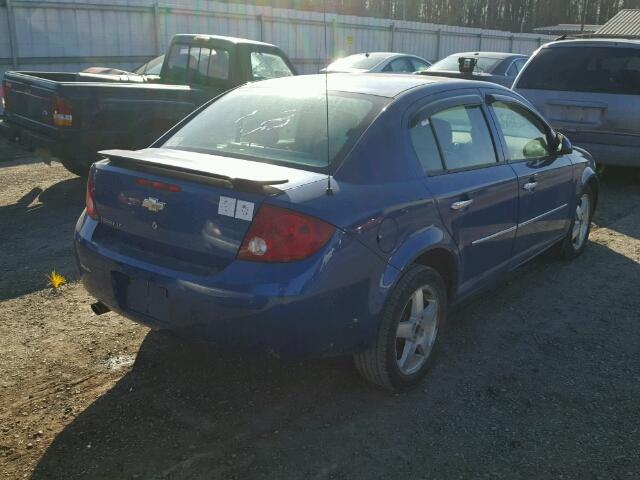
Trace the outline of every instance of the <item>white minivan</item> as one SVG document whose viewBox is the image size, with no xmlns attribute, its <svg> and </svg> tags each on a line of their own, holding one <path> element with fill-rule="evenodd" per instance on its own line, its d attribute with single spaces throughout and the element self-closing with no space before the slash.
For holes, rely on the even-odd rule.
<svg viewBox="0 0 640 480">
<path fill-rule="evenodd" d="M 573 144 L 587 149 L 599 165 L 640 166 L 640 41 L 619 39 L 578 39 L 557 41 L 544 45 L 536 51 L 515 80 L 513 89 L 528 99 L 556 129 L 567 135 Z"/>
</svg>

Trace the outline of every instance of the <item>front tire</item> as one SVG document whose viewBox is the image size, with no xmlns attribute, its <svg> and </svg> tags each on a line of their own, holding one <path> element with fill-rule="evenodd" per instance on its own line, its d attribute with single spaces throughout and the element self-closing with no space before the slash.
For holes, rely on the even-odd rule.
<svg viewBox="0 0 640 480">
<path fill-rule="evenodd" d="M 585 185 L 577 200 L 575 210 L 569 230 L 565 238 L 559 243 L 557 252 L 559 257 L 567 260 L 571 260 L 582 254 L 587 244 L 591 226 L 591 222 L 594 210 L 594 196 L 593 191 L 589 185 Z"/>
<path fill-rule="evenodd" d="M 376 340 L 370 348 L 354 356 L 355 365 L 360 374 L 366 379 L 388 390 L 395 391 L 406 389 L 418 383 L 426 374 L 431 365 L 438 346 L 438 339 L 446 318 L 447 300 L 445 284 L 439 273 L 432 268 L 420 265 L 413 265 L 404 275 L 390 294 L 384 307 L 382 320 Z"/>
</svg>

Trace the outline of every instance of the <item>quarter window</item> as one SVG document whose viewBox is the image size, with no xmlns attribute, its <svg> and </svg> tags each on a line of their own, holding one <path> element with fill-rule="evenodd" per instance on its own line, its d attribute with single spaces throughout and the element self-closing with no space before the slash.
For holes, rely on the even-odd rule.
<svg viewBox="0 0 640 480">
<path fill-rule="evenodd" d="M 446 169 L 451 170 L 466 168 L 495 163 L 496 159 L 494 147 L 485 118 L 480 106 L 460 106 L 444 110 L 431 116 L 430 122 L 435 133 L 443 158 Z"/>
<path fill-rule="evenodd" d="M 509 159 L 514 160 L 545 157 L 550 154 L 545 130 L 537 119 L 530 113 L 524 109 L 516 105 L 502 102 L 494 102 L 492 105 L 498 124 L 506 143 Z"/>
<path fill-rule="evenodd" d="M 410 129 L 410 134 L 412 143 L 417 156 L 425 172 L 430 172 L 441 171 L 443 167 L 441 159 L 431 125 L 430 119 L 425 117 L 414 122 Z"/>
<path fill-rule="evenodd" d="M 411 61 L 413 66 L 413 70 L 417 72 L 420 72 L 428 69 L 429 65 L 428 63 L 424 62 L 423 61 L 416 58 L 411 58 Z"/>
<path fill-rule="evenodd" d="M 293 75 L 293 73 L 287 64 L 279 55 L 262 52 L 251 52 L 251 63 L 252 75 L 254 79 L 259 80 L 274 78 L 284 77 Z"/>
</svg>

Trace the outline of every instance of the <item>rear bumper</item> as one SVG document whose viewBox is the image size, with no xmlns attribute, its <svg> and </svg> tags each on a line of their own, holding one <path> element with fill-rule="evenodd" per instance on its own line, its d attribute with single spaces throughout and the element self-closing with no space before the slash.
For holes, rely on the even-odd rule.
<svg viewBox="0 0 640 480">
<path fill-rule="evenodd" d="M 75 237 L 76 257 L 84 286 L 90 294 L 121 315 L 152 328 L 173 330 L 182 336 L 236 347 L 274 351 L 286 356 L 329 355 L 351 353 L 367 347 L 377 331 L 378 314 L 370 306 L 370 278 L 383 270 L 384 264 L 379 259 L 364 262 L 354 249 L 361 249 L 360 255 L 377 258 L 354 239 L 349 241 L 344 234 L 338 233 L 322 253 L 306 261 L 287 264 L 264 264 L 252 262 L 234 261 L 217 273 L 205 276 L 165 269 L 107 250 L 89 239 L 97 223 L 83 214 L 78 222 Z M 149 315 L 132 310 L 128 296 L 131 279 L 165 290 L 168 299 L 161 315 Z"/>
<path fill-rule="evenodd" d="M 611 166 L 640 167 L 640 147 L 621 146 L 608 144 L 588 143 L 576 142 L 576 145 L 586 149 L 593 157 L 596 163 Z"/>
<path fill-rule="evenodd" d="M 587 150 L 593 157 L 596 163 L 604 165 L 615 166 L 640 167 L 640 137 L 634 136 L 629 136 L 605 134 L 600 134 L 596 132 L 591 132 L 587 133 L 581 132 L 563 131 L 560 127 L 558 130 L 566 134 L 573 144 Z"/>
<path fill-rule="evenodd" d="M 54 157 L 65 159 L 71 159 L 75 157 L 74 150 L 75 149 L 68 147 L 76 143 L 68 139 L 59 140 L 20 125 L 5 118 L 0 120 L 0 135 L 9 140 L 20 144 L 30 150 L 41 150 Z"/>
</svg>

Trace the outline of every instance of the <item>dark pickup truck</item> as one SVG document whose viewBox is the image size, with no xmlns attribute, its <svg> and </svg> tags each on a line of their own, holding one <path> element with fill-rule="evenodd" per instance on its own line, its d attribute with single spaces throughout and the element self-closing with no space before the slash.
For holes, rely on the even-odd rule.
<svg viewBox="0 0 640 480">
<path fill-rule="evenodd" d="M 295 75 L 295 69 L 285 54 L 277 46 L 255 41 L 222 36 L 179 34 L 172 39 L 159 75 L 109 75 L 86 73 L 28 72 L 5 72 L 3 83 L 5 109 L 3 118 L 0 122 L 0 133 L 33 149 L 42 149 L 60 160 L 68 170 L 79 175 L 85 175 L 91 163 L 96 160 L 98 151 L 107 148 L 139 149 L 146 147 L 186 115 L 207 101 L 230 89 L 247 82 L 277 77 Z"/>
</svg>

